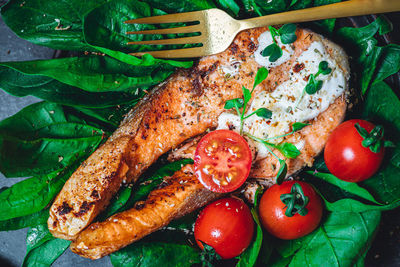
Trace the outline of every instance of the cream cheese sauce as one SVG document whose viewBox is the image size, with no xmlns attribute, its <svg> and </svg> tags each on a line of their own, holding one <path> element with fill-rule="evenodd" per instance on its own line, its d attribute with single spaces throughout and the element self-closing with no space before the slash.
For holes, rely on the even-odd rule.
<svg viewBox="0 0 400 267">
<path fill-rule="evenodd" d="M 278 136 L 290 132 L 291 126 L 294 122 L 304 122 L 316 118 L 319 114 L 327 109 L 347 88 L 347 82 L 348 78 L 340 68 L 337 62 L 332 59 L 321 42 L 316 41 L 311 44 L 309 48 L 298 57 L 293 66 L 299 65 L 304 66 L 299 72 L 290 71 L 289 79 L 276 87 L 276 89 L 272 92 L 263 91 L 253 96 L 251 104 L 247 111 L 247 115 L 260 108 L 266 108 L 272 111 L 272 119 L 264 119 L 254 115 L 244 121 L 244 131 L 259 138 L 268 138 Z M 306 93 L 301 97 L 303 90 L 307 84 L 305 77 L 318 72 L 318 66 L 321 61 L 327 61 L 332 71 L 329 75 L 320 74 L 315 80 L 323 80 L 322 88 L 316 93 L 310 96 Z M 218 119 L 218 129 L 232 129 L 239 132 L 240 120 L 238 115 L 232 111 L 228 111 L 221 114 Z M 268 151 L 261 143 L 255 142 L 250 142 L 258 152 L 257 159 L 268 157 Z M 256 53 L 256 61 L 263 66 L 272 67 L 264 61 L 257 61 L 257 50 Z M 305 145 L 299 140 L 299 142 L 295 144 L 299 150 Z M 283 138 L 270 140 L 271 143 L 281 143 Z M 259 42 L 266 38 L 263 34 L 270 35 L 268 31 L 260 35 Z M 290 57 L 283 60 L 288 61 Z M 261 44 L 265 46 L 269 44 Z"/>
<path fill-rule="evenodd" d="M 278 66 L 289 60 L 293 54 L 294 53 L 293 44 L 283 44 L 280 39 L 280 36 L 276 36 L 275 39 L 277 43 L 278 46 L 281 47 L 282 51 L 282 55 L 279 59 L 274 62 L 270 62 L 268 57 L 266 57 L 262 56 L 262 52 L 265 48 L 273 43 L 273 40 L 270 31 L 266 31 L 259 36 L 258 41 L 259 45 L 256 51 L 254 52 L 255 60 L 258 64 L 267 68 L 268 69 Z"/>
</svg>

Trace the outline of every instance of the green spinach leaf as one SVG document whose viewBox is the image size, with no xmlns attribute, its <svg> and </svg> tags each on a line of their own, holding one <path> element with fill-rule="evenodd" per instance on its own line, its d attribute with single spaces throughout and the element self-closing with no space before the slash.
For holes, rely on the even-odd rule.
<svg viewBox="0 0 400 267">
<path fill-rule="evenodd" d="M 34 227 L 33 227 L 28 230 L 26 240 L 27 254 L 29 254 L 29 250 L 30 251 L 38 247 L 44 243 L 54 238 L 53 236 L 48 229 L 47 224 L 40 224 Z"/>
<path fill-rule="evenodd" d="M 18 0 L 11 0 L 6 5 L 1 8 L 1 15 L 6 24 L 20 37 L 36 44 L 50 47 L 54 49 L 69 50 L 77 50 L 82 51 L 95 50 L 85 43 L 83 36 L 82 29 L 82 22 L 84 15 L 93 9 L 107 2 L 107 0 L 92 0 L 88 1 L 70 0 L 49 1 L 33 0 L 28 1 Z"/>
<path fill-rule="evenodd" d="M 78 166 L 73 166 L 61 172 L 57 171 L 51 173 L 47 175 L 29 178 L 13 185 L 0 193 L 0 202 L 3 203 L 0 207 L 0 221 L 7 220 L 36 213 L 46 207 L 49 203 L 58 193 L 76 168 Z"/>
<path fill-rule="evenodd" d="M 93 151 L 99 145 L 103 138 L 103 134 L 102 130 L 85 124 L 68 120 L 61 106 L 55 104 L 44 102 L 31 105 L 25 108 L 16 114 L 0 122 L 0 169 L 3 174 L 9 177 L 21 177 L 42 174 L 61 169 L 83 158 Z"/>
<path fill-rule="evenodd" d="M 87 56 L 57 59 L 20 62 L 10 62 L 0 63 L 0 66 L 4 66 L 15 70 L 24 74 L 36 75 L 40 75 L 55 79 L 65 84 L 80 88 L 86 91 L 96 93 L 114 91 L 132 91 L 137 88 L 148 88 L 165 80 L 168 76 L 174 72 L 175 68 L 169 64 L 135 65 L 126 64 L 108 56 L 98 56 L 92 55 Z"/>
<path fill-rule="evenodd" d="M 186 0 L 176 1 L 154 0 L 144 0 L 141 2 L 145 2 L 147 3 L 152 7 L 157 7 L 157 8 L 169 13 L 178 13 L 194 11 L 202 10 L 206 9 L 215 8 L 215 4 L 210 0 Z"/>
<path fill-rule="evenodd" d="M 135 90 L 127 92 L 106 92 L 100 93 L 88 92 L 83 90 L 60 82 L 52 78 L 40 75 L 29 75 L 0 65 L 0 88 L 12 95 L 20 97 L 30 95 L 52 102 L 65 105 L 95 108 L 111 107 L 117 105 L 129 103 L 133 100 L 138 98 L 139 92 Z"/>
<path fill-rule="evenodd" d="M 373 210 L 379 210 L 383 211 L 392 209 L 400 206 L 400 199 L 395 200 L 391 203 L 386 204 L 382 204 L 376 201 L 372 195 L 365 189 L 359 186 L 355 183 L 347 182 L 341 180 L 335 177 L 334 175 L 326 173 L 314 173 L 310 171 L 307 173 L 330 184 L 330 186 L 326 186 L 326 184 L 314 183 L 325 203 L 326 209 L 330 211 L 342 211 L 361 212 Z M 343 195 L 331 200 L 329 195 L 334 191 L 344 193 Z M 327 192 L 329 190 L 328 197 L 324 196 Z M 332 188 L 332 186 L 336 186 L 338 188 Z"/>
<path fill-rule="evenodd" d="M 44 243 L 40 246 L 33 249 L 25 256 L 24 261 L 22 265 L 23 267 L 34 266 L 50 266 L 70 245 L 71 241 L 61 239 L 57 239 L 53 238 Z"/>
<path fill-rule="evenodd" d="M 49 211 L 48 209 L 44 209 L 40 211 L 32 214 L 20 217 L 10 219 L 6 220 L 0 220 L 0 231 L 6 231 L 22 229 L 23 228 L 36 226 L 40 224 L 44 224 L 47 222 L 49 215 Z"/>
<path fill-rule="evenodd" d="M 223 9 L 229 13 L 229 14 L 235 16 L 233 17 L 237 17 L 239 14 L 240 9 L 239 5 L 234 1 L 236 0 L 215 0 L 215 1 L 220 8 Z"/>
<path fill-rule="evenodd" d="M 289 262 L 289 266 L 319 266 L 322 262 L 328 266 L 352 266 L 365 251 L 368 247 L 373 238 L 379 224 L 380 218 L 380 211 L 369 211 L 364 213 L 346 212 L 335 212 L 328 214 L 326 219 L 319 228 L 310 234 L 298 240 L 286 241 L 278 241 L 278 250 L 283 257 Z"/>
<path fill-rule="evenodd" d="M 27 250 L 22 266 L 49 266 L 70 246 L 70 241 L 66 240 L 58 239 L 54 238 L 52 234 L 48 230 L 47 224 L 41 224 L 31 228 L 28 232 L 26 240 Z"/>
<path fill-rule="evenodd" d="M 155 59 L 148 54 L 139 59 L 126 53 L 136 52 L 178 48 L 182 46 L 173 45 L 169 46 L 153 45 L 127 45 L 128 42 L 145 40 L 162 39 L 163 35 L 129 35 L 125 32 L 132 31 L 147 30 L 156 29 L 156 26 L 148 24 L 125 24 L 124 21 L 132 19 L 166 14 L 165 12 L 151 7 L 146 3 L 135 0 L 128 1 L 120 0 L 112 0 L 107 3 L 93 10 L 85 17 L 84 24 L 84 33 L 86 41 L 98 50 L 126 63 L 136 65 L 141 61 L 147 62 L 144 64 L 154 64 L 158 62 L 164 62 L 176 67 L 191 67 L 193 62 L 187 61 L 179 61 Z M 163 37 L 172 38 L 177 36 L 174 34 L 169 34 Z M 159 26 L 162 28 L 170 27 L 174 25 L 167 24 Z"/>
<path fill-rule="evenodd" d="M 255 239 L 254 240 L 244 252 L 239 256 L 239 260 L 237 264 L 235 265 L 238 267 L 250 267 L 255 265 L 262 246 L 263 238 L 263 233 L 256 209 L 257 209 L 257 207 L 253 207 L 251 211 L 253 218 L 256 223 Z"/>
<path fill-rule="evenodd" d="M 384 125 L 387 138 L 394 141 L 397 144 L 395 149 L 387 149 L 386 159 L 378 172 L 371 178 L 362 182 L 361 185 L 369 190 L 379 202 L 386 204 L 390 204 L 400 199 L 400 181 L 398 177 L 400 177 L 400 116 L 398 111 L 400 108 L 400 101 L 388 85 L 383 82 L 377 82 L 372 85 L 368 92 L 364 106 L 363 116 L 372 120 L 373 121 Z"/>
<path fill-rule="evenodd" d="M 373 82 L 373 83 L 377 83 L 396 73 L 400 71 L 400 45 L 394 44 L 390 44 L 382 48 L 382 51 L 381 56 L 378 63 L 379 63 Z"/>
<path fill-rule="evenodd" d="M 153 266 L 155 267 L 164 266 L 166 267 L 185 266 L 189 267 L 196 263 L 200 263 L 200 256 L 198 249 L 185 245 L 170 243 L 162 243 L 158 242 L 146 243 L 140 241 L 129 246 L 110 255 L 113 266 L 118 267 L 134 266 L 149 267 Z"/>
<path fill-rule="evenodd" d="M 396 46 L 381 47 L 377 46 L 377 41 L 374 37 L 375 33 L 383 34 L 387 33 L 387 31 L 391 29 L 391 24 L 385 17 L 381 16 L 370 24 L 364 27 L 359 28 L 345 27 L 338 30 L 337 36 L 345 41 L 354 52 L 355 54 L 355 66 L 361 70 L 361 76 L 359 82 L 362 94 L 366 93 L 373 79 L 374 75 L 379 68 L 380 60 L 382 56 L 385 49 L 385 56 L 382 63 L 382 71 L 379 75 L 379 79 L 386 78 L 388 74 L 393 73 L 399 65 L 398 64 L 390 65 L 386 64 L 396 58 L 395 52 Z"/>
</svg>

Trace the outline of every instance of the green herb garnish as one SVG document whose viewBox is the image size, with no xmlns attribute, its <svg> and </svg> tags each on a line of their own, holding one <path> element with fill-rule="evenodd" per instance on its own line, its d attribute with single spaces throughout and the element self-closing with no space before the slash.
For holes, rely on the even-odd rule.
<svg viewBox="0 0 400 267">
<path fill-rule="evenodd" d="M 323 85 L 323 81 L 315 79 L 321 74 L 326 75 L 330 74 L 332 70 L 329 66 L 328 62 L 326 61 L 322 61 L 319 63 L 318 72 L 315 74 L 311 74 L 310 76 L 307 84 L 303 90 L 301 95 L 298 101 L 295 106 L 297 109 L 297 107 L 306 93 L 310 95 L 314 94 L 319 91 L 322 87 Z"/>
<path fill-rule="evenodd" d="M 272 143 L 268 142 L 270 140 L 282 138 L 290 135 L 300 130 L 309 125 L 304 123 L 297 122 L 292 125 L 292 131 L 286 134 L 281 135 L 264 139 L 259 138 L 249 134 L 245 132 L 245 135 L 254 140 L 263 144 L 267 149 L 279 162 L 279 169 L 276 178 L 276 183 L 281 184 L 286 176 L 287 172 L 287 165 L 285 161 L 277 156 L 270 148 L 275 148 L 287 158 L 291 158 L 293 159 L 298 157 L 301 153 L 296 146 L 290 143 L 286 142 L 281 143 L 277 145 Z"/>
<path fill-rule="evenodd" d="M 258 116 L 266 119 L 271 118 L 272 112 L 266 108 L 262 108 L 258 109 L 250 114 L 246 116 L 245 115 L 247 105 L 251 98 L 254 90 L 257 85 L 258 85 L 267 78 L 269 72 L 266 68 L 262 67 L 257 72 L 253 86 L 251 91 L 243 86 L 242 85 L 243 98 L 237 98 L 226 101 L 224 108 L 229 109 L 235 108 L 237 113 L 240 118 L 240 134 L 243 135 L 244 120 L 250 117 L 255 114 Z"/>
<path fill-rule="evenodd" d="M 269 26 L 269 30 L 271 34 L 273 42 L 274 43 L 270 45 L 265 48 L 262 52 L 262 56 L 267 57 L 269 57 L 269 62 L 274 62 L 278 60 L 283 54 L 281 47 L 279 47 L 275 38 L 279 36 L 281 38 L 281 42 L 284 44 L 290 44 L 296 41 L 297 37 L 295 33 L 296 31 L 296 25 L 294 24 L 285 24 L 279 29 L 277 29 L 271 26 Z"/>
<path fill-rule="evenodd" d="M 259 138 L 249 134 L 243 132 L 244 120 L 250 117 L 255 114 L 262 118 L 268 119 L 272 117 L 272 112 L 266 108 L 260 108 L 246 116 L 245 115 L 246 107 L 252 96 L 252 94 L 256 86 L 266 79 L 268 75 L 268 71 L 265 67 L 258 69 L 255 79 L 252 90 L 251 91 L 243 86 L 242 89 L 243 94 L 243 98 L 237 98 L 226 101 L 224 108 L 226 109 L 230 109 L 234 108 L 240 118 L 240 134 L 245 135 L 254 140 L 263 144 L 267 149 L 279 162 L 280 166 L 276 179 L 278 184 L 282 182 L 286 175 L 287 171 L 287 166 L 285 160 L 279 158 L 271 149 L 272 148 L 277 149 L 281 153 L 287 158 L 295 158 L 301 154 L 295 145 L 285 142 L 277 145 L 267 141 L 282 138 L 290 135 L 295 132 L 300 130 L 309 124 L 297 122 L 292 125 L 292 131 L 286 134 L 281 135 L 264 139 Z"/>
</svg>

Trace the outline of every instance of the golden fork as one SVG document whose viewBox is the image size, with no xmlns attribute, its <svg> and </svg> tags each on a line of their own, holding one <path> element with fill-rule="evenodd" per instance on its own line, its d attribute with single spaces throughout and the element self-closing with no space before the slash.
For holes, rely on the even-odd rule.
<svg viewBox="0 0 400 267">
<path fill-rule="evenodd" d="M 227 49 L 232 42 L 235 36 L 241 31 L 252 28 L 281 24 L 310 21 L 332 18 L 337 18 L 351 16 L 400 11 L 400 0 L 350 0 L 348 1 L 322 6 L 286 12 L 243 20 L 235 20 L 222 10 L 216 9 L 158 16 L 142 18 L 125 21 L 125 23 L 132 24 L 152 24 L 175 23 L 200 22 L 195 25 L 165 29 L 161 29 L 131 32 L 127 32 L 127 34 L 166 34 L 189 33 L 201 33 L 198 36 L 156 40 L 130 42 L 127 44 L 140 45 L 159 45 L 182 44 L 192 44 L 199 43 L 203 46 L 198 47 L 170 50 L 152 51 L 136 53 L 130 53 L 136 56 L 148 53 L 155 57 L 164 58 L 180 58 L 199 57 L 219 53 Z"/>
</svg>

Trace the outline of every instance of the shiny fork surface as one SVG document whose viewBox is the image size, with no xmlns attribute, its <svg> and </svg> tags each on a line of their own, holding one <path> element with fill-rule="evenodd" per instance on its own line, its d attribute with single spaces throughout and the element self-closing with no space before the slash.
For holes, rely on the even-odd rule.
<svg viewBox="0 0 400 267">
<path fill-rule="evenodd" d="M 262 27 L 272 25 L 289 23 L 310 21 L 331 18 L 337 18 L 351 16 L 400 11 L 400 0 L 351 0 L 343 2 L 322 6 L 286 12 L 260 17 L 244 20 L 235 20 L 222 10 L 216 9 L 158 16 L 142 18 L 125 21 L 125 23 L 132 24 L 150 24 L 181 23 L 196 22 L 199 24 L 175 28 L 130 32 L 126 34 L 166 34 L 189 33 L 201 33 L 197 36 L 156 40 L 130 42 L 127 44 L 138 45 L 148 44 L 155 45 L 182 44 L 192 44 L 201 43 L 202 47 L 196 47 L 170 50 L 152 51 L 129 54 L 139 56 L 148 53 L 155 57 L 164 58 L 185 58 L 198 57 L 220 53 L 227 49 L 237 34 L 241 31 L 251 28 Z"/>
</svg>

